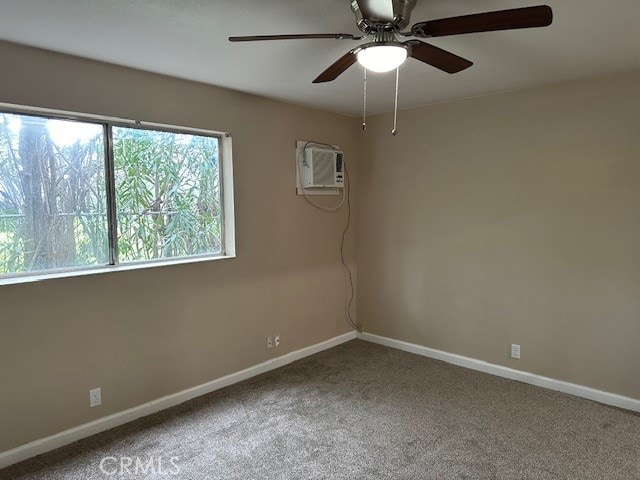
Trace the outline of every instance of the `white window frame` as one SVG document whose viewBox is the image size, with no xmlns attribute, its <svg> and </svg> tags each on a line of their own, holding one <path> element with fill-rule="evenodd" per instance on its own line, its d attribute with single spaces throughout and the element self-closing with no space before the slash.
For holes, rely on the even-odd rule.
<svg viewBox="0 0 640 480">
<path fill-rule="evenodd" d="M 86 266 L 15 273 L 0 276 L 0 285 L 24 283 L 58 278 L 62 278 L 163 266 L 185 264 L 233 258 L 236 256 L 232 148 L 232 139 L 230 133 L 204 129 L 126 119 L 122 118 L 11 104 L 0 102 L 1 113 L 30 115 L 59 120 L 70 120 L 100 125 L 103 127 L 105 147 L 105 174 L 107 209 L 107 214 L 110 218 L 108 222 L 109 249 L 108 256 L 110 263 L 106 265 Z M 219 163 L 222 234 L 221 245 L 221 252 L 217 253 L 117 263 L 117 229 L 110 226 L 117 226 L 113 174 L 112 127 L 125 127 L 213 137 L 217 138 L 219 143 Z"/>
</svg>

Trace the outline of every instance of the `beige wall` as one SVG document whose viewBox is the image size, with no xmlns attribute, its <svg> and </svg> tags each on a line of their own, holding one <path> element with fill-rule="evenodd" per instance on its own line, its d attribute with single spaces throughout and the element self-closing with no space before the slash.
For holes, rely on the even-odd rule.
<svg viewBox="0 0 640 480">
<path fill-rule="evenodd" d="M 345 217 L 317 212 L 294 195 L 293 144 L 301 138 L 341 144 L 357 181 L 357 235 L 350 233 L 347 252 L 353 266 L 358 252 L 358 312 L 366 331 L 639 398 L 640 324 L 640 134 L 640 72 L 440 104 L 399 113 L 399 137 L 390 137 L 391 116 L 373 116 L 363 137 L 358 120 L 281 103 L 222 89 L 0 42 L 0 101 L 226 131 L 233 135 L 236 203 L 237 259 L 55 280 L 0 288 L 0 451 L 199 384 L 348 331 L 343 312 L 343 287 L 337 243 Z M 88 389 L 103 386 L 103 407 L 88 409 Z M 279 331 L 284 341 L 279 351 L 266 351 L 263 338 Z M 522 361 L 509 360 L 508 349 L 511 342 L 522 344 Z"/>
<path fill-rule="evenodd" d="M 399 115 L 399 136 L 389 136 L 393 118 L 386 114 L 370 119 L 359 172 L 358 285 L 358 313 L 366 331 L 640 399 L 640 149 L 640 72 L 469 99 L 403 111 Z M 522 360 L 508 359 L 509 343 L 522 344 Z"/>
<path fill-rule="evenodd" d="M 55 280 L 0 287 L 0 451 L 237 371 L 274 357 L 327 339 L 350 330 L 344 319 L 344 284 L 339 259 L 339 242 L 346 212 L 332 216 L 315 210 L 295 195 L 294 141 L 310 139 L 340 144 L 353 173 L 357 168 L 358 145 L 354 121 L 347 118 L 190 82 L 8 44 L 0 42 L 0 101 L 226 131 L 232 133 L 235 175 L 237 259 Z M 98 386 L 103 387 L 103 407 L 88 408 L 88 389 Z M 280 349 L 266 351 L 265 336 L 278 332 L 283 336 Z M 347 254 L 354 264 L 353 229 L 348 238 Z"/>
</svg>

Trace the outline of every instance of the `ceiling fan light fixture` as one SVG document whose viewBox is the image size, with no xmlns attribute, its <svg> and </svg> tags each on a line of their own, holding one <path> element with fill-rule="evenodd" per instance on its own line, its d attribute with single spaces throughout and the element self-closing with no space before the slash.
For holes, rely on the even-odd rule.
<svg viewBox="0 0 640 480">
<path fill-rule="evenodd" d="M 370 71 L 381 73 L 391 71 L 402 65 L 407 58 L 408 54 L 407 49 L 401 45 L 373 45 L 364 48 L 357 53 L 357 60 L 363 67 Z"/>
</svg>

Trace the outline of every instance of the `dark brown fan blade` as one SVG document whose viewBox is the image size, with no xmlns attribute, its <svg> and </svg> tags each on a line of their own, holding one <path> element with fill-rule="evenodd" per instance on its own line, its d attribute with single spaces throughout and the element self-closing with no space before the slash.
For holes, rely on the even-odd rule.
<svg viewBox="0 0 640 480">
<path fill-rule="evenodd" d="M 319 83 L 328 82 L 334 80 L 356 62 L 357 58 L 356 54 L 350 51 L 341 57 L 317 77 L 313 81 L 313 83 Z"/>
<path fill-rule="evenodd" d="M 268 40 L 282 40 L 305 39 L 354 39 L 354 36 L 350 34 L 336 33 L 338 34 L 296 34 L 274 35 L 243 36 L 229 37 L 229 41 L 234 42 L 261 41 Z"/>
<path fill-rule="evenodd" d="M 553 11 L 548 5 L 499 11 L 455 17 L 417 23 L 411 28 L 414 36 L 426 38 L 470 33 L 549 26 L 553 20 Z"/>
<path fill-rule="evenodd" d="M 468 68 L 474 64 L 470 61 L 465 59 L 447 51 L 426 43 L 416 40 L 411 40 L 403 43 L 410 46 L 410 56 L 414 58 L 437 68 L 451 74 L 459 72 Z"/>
</svg>

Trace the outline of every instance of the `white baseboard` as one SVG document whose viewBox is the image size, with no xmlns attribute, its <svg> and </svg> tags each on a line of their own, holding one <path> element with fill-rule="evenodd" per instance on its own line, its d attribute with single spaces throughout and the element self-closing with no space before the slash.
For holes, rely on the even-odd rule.
<svg viewBox="0 0 640 480">
<path fill-rule="evenodd" d="M 599 390 L 589 387 L 554 379 L 523 371 L 518 370 L 476 359 L 446 352 L 415 344 L 376 335 L 364 332 L 366 333 L 357 333 L 357 338 L 374 343 L 435 359 L 463 367 L 549 389 L 573 395 L 608 405 L 633 411 L 640 412 L 640 400 L 635 399 L 617 394 Z"/>
<path fill-rule="evenodd" d="M 4 452 L 0 453 L 0 469 L 27 459 L 66 445 L 87 437 L 182 403 L 194 398 L 214 391 L 291 363 L 295 361 L 341 344 L 356 338 L 356 332 L 353 331 L 287 354 L 195 387 L 167 396 L 152 401 L 78 426 L 45 438 L 40 439 Z"/>
</svg>

